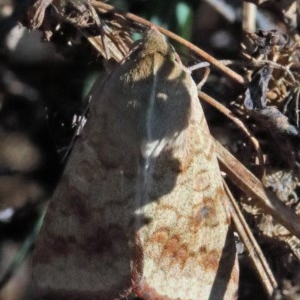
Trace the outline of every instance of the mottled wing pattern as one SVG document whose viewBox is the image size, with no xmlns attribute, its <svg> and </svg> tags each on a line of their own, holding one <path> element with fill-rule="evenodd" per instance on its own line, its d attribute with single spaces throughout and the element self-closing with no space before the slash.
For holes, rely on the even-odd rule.
<svg viewBox="0 0 300 300">
<path fill-rule="evenodd" d="M 114 300 L 132 294 L 146 300 L 175 300 L 235 299 L 238 279 L 235 250 L 229 219 L 224 206 L 225 195 L 213 146 L 203 112 L 197 97 L 197 89 L 189 73 L 175 60 L 167 43 L 156 29 L 151 29 L 139 47 L 130 55 L 129 59 L 94 89 L 90 118 L 75 146 L 65 171 L 48 208 L 44 223 L 34 254 L 34 281 L 41 297 L 71 300 L 79 299 Z"/>
</svg>

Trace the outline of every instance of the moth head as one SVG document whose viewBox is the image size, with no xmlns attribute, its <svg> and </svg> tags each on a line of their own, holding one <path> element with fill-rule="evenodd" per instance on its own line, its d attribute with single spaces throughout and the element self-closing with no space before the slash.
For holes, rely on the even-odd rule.
<svg viewBox="0 0 300 300">
<path fill-rule="evenodd" d="M 138 48 L 138 57 L 142 58 L 149 55 L 156 53 L 159 53 L 164 56 L 173 55 L 175 51 L 173 47 L 167 42 L 163 34 L 161 34 L 158 30 L 158 29 L 153 26 L 145 33 L 145 34 L 143 38 L 139 41 L 137 48 Z"/>
</svg>

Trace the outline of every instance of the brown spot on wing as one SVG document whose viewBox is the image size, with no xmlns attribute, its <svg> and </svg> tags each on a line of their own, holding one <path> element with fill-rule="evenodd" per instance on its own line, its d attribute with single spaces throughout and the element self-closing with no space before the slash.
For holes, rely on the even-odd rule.
<svg viewBox="0 0 300 300">
<path fill-rule="evenodd" d="M 209 251 L 204 247 L 200 249 L 199 248 L 198 263 L 204 270 L 209 271 L 207 270 L 212 270 L 214 271 L 218 269 L 220 256 L 220 251 L 216 250 L 211 250 Z"/>
<path fill-rule="evenodd" d="M 138 286 L 134 287 L 133 286 L 133 290 L 138 297 L 140 297 L 144 300 L 173 300 L 175 299 L 171 299 L 162 295 L 159 295 L 155 289 L 151 287 L 144 281 L 141 281 Z"/>
</svg>

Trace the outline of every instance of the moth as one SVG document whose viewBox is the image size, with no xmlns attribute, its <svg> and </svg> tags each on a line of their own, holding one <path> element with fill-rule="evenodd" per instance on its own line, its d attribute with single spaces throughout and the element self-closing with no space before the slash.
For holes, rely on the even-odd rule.
<svg viewBox="0 0 300 300">
<path fill-rule="evenodd" d="M 89 119 L 75 145 L 59 184 L 49 204 L 33 257 L 33 279 L 39 299 L 90 300 L 109 300 L 135 297 L 146 300 L 175 300 L 235 299 L 238 285 L 238 266 L 230 221 L 224 203 L 226 195 L 223 189 L 220 172 L 209 130 L 197 94 L 197 88 L 190 74 L 176 59 L 171 47 L 157 29 L 152 27 L 119 67 L 93 88 Z"/>
</svg>

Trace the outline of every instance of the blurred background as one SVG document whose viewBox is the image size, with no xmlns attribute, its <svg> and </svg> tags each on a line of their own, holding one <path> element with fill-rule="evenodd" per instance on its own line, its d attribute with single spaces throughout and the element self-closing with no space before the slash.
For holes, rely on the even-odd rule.
<svg viewBox="0 0 300 300">
<path fill-rule="evenodd" d="M 66 162 L 65 158 L 79 119 L 87 105 L 86 96 L 97 75 L 104 69 L 103 60 L 91 47 L 87 42 L 82 42 L 82 37 L 74 37 L 72 45 L 68 46 L 62 32 L 56 33 L 51 42 L 44 42 L 42 33 L 36 30 L 30 31 L 21 24 L 26 22 L 28 6 L 34 1 L 26 0 L 0 0 L 0 300 L 34 300 L 30 285 L 31 253 L 40 224 L 43 210 L 46 202 L 50 197 Z M 162 0 L 115 0 L 108 3 L 125 11 L 129 11 L 166 28 L 191 41 L 218 59 L 235 60 L 241 59 L 241 43 L 245 37 L 244 30 L 248 31 L 277 29 L 284 33 L 298 32 L 298 14 L 296 1 L 253 1 L 255 4 L 238 0 Z M 259 281 L 247 259 L 247 255 L 243 254 L 245 259 L 241 259 L 241 285 L 239 299 L 267 299 Z M 220 98 L 227 104 L 233 99 L 237 98 L 242 89 L 226 82 L 220 75 L 213 75 L 204 87 L 205 92 Z M 224 127 L 219 115 L 210 111 L 206 104 L 207 117 L 212 127 L 212 131 L 222 139 Z M 190 66 L 199 61 L 182 46 L 176 46 L 186 65 Z"/>
</svg>

